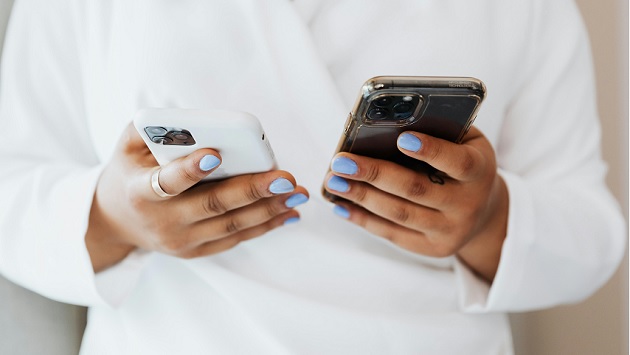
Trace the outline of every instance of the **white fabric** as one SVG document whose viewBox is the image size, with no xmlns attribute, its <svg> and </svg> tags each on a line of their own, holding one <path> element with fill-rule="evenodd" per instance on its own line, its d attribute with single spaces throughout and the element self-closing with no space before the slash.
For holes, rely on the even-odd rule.
<svg viewBox="0 0 630 355">
<path fill-rule="evenodd" d="M 0 272 L 11 280 L 56 300 L 91 306 L 82 354 L 511 354 L 513 346 L 504 312 L 539 308 L 582 300 L 601 286 L 618 266 L 625 247 L 625 226 L 615 203 L 604 184 L 605 166 L 599 154 L 599 131 L 588 42 L 577 10 L 571 1 L 327 0 L 226 0 L 154 1 L 16 0 L 7 35 L 1 72 L 0 123 L 4 129 L 0 153 Z M 483 80 L 490 91 L 475 123 L 494 145 L 510 197 L 508 233 L 495 282 L 488 286 L 454 258 L 434 259 L 403 251 L 331 214 L 331 206 L 318 196 L 322 180 L 348 111 L 363 80 L 376 75 L 429 75 L 474 76 Z M 107 163 L 116 140 L 137 109 L 144 107 L 220 108 L 249 111 L 260 118 L 283 169 L 290 171 L 311 191 L 311 201 L 300 209 L 303 220 L 216 256 L 185 261 L 153 253 L 138 253 L 95 277 L 84 244 L 90 204 L 101 167 Z"/>
</svg>

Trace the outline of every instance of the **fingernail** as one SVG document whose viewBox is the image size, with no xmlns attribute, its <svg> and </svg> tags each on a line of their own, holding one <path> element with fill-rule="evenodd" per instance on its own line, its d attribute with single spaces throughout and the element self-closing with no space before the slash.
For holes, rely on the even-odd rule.
<svg viewBox="0 0 630 355">
<path fill-rule="evenodd" d="M 278 178 L 271 183 L 269 187 L 270 192 L 274 194 L 279 194 L 286 193 L 290 192 L 294 190 L 294 186 L 290 181 L 285 178 Z"/>
<path fill-rule="evenodd" d="M 221 162 L 216 156 L 212 155 L 205 155 L 200 161 L 199 165 L 200 169 L 204 171 L 208 171 L 213 169 L 218 166 Z"/>
<path fill-rule="evenodd" d="M 331 169 L 336 172 L 351 175 L 356 174 L 358 170 L 357 163 L 352 160 L 346 157 L 339 157 L 334 159 L 331 165 Z"/>
<path fill-rule="evenodd" d="M 291 208 L 293 208 L 297 206 L 307 202 L 308 201 L 308 197 L 301 193 L 291 195 L 285 202 L 286 207 Z"/>
<path fill-rule="evenodd" d="M 284 221 L 284 225 L 288 225 L 297 223 L 301 219 L 298 217 L 291 217 Z"/>
<path fill-rule="evenodd" d="M 340 177 L 336 176 L 332 176 L 327 182 L 327 186 L 332 190 L 340 192 L 346 192 L 349 190 L 349 186 L 348 182 L 344 179 Z"/>
<path fill-rule="evenodd" d="M 422 142 L 415 136 L 409 133 L 402 133 L 404 134 L 400 135 L 397 141 L 398 146 L 403 149 L 410 151 L 415 152 L 419 151 L 422 145 Z"/>
<path fill-rule="evenodd" d="M 345 208 L 339 205 L 337 205 L 333 208 L 333 212 L 337 215 L 343 218 L 347 219 L 351 216 L 350 215 L 349 211 Z"/>
</svg>

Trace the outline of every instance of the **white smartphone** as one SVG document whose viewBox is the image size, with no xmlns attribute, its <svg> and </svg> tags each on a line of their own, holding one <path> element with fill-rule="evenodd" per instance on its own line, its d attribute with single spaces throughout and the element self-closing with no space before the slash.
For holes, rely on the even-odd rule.
<svg viewBox="0 0 630 355">
<path fill-rule="evenodd" d="M 210 110 L 167 108 L 148 108 L 137 111 L 133 121 L 135 127 L 161 167 L 180 157 L 185 156 L 201 148 L 211 148 L 217 150 L 222 158 L 222 164 L 203 180 L 216 180 L 238 175 L 268 171 L 276 168 L 276 163 L 274 153 L 259 121 L 256 117 L 246 112 L 223 110 Z"/>
</svg>

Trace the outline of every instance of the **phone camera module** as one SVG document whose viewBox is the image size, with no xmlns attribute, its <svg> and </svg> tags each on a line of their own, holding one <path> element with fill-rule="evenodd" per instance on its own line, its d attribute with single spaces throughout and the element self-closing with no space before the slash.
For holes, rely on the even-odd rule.
<svg viewBox="0 0 630 355">
<path fill-rule="evenodd" d="M 175 138 L 175 139 L 184 141 L 190 138 L 190 137 L 187 133 L 183 132 L 173 132 L 172 136 Z"/>
<path fill-rule="evenodd" d="M 162 136 L 154 136 L 156 137 L 152 137 L 152 141 L 155 143 L 163 145 L 168 145 L 174 141 L 170 138 Z"/>
<path fill-rule="evenodd" d="M 173 127 L 152 126 L 148 126 L 143 129 L 151 141 L 157 144 L 164 145 L 188 145 L 188 146 L 196 144 L 195 139 L 189 131 L 185 129 Z"/>
<path fill-rule="evenodd" d="M 389 115 L 389 111 L 387 109 L 379 107 L 374 107 L 369 110 L 368 115 L 367 115 L 369 119 L 374 120 L 382 120 L 387 119 Z"/>
<path fill-rule="evenodd" d="M 385 108 L 392 104 L 393 98 L 389 96 L 383 96 L 378 98 L 373 101 L 374 105 L 378 107 Z"/>
<path fill-rule="evenodd" d="M 369 104 L 365 114 L 368 121 L 372 121 L 376 124 L 386 124 L 399 123 L 404 120 L 408 121 L 412 119 L 414 115 L 417 111 L 422 101 L 418 95 L 401 94 L 397 93 L 392 93 L 390 94 L 381 95 L 369 101 Z"/>
<path fill-rule="evenodd" d="M 393 109 L 394 117 L 397 119 L 404 119 L 408 118 L 413 114 L 413 110 L 415 106 L 412 102 L 408 102 L 402 101 L 404 102 L 398 102 L 398 103 L 394 105 Z"/>
<path fill-rule="evenodd" d="M 157 136 L 164 136 L 168 131 L 164 127 L 154 126 L 150 126 L 145 129 L 147 133 Z"/>
</svg>

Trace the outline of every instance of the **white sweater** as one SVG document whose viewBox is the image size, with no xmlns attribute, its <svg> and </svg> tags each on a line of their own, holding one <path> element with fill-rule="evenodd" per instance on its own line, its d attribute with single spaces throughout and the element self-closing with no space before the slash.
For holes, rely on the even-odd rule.
<svg viewBox="0 0 630 355">
<path fill-rule="evenodd" d="M 604 184 L 606 167 L 600 156 L 600 138 L 589 44 L 578 11 L 570 0 L 327 0 L 200 0 L 174 1 L 18 0 L 13 7 L 2 62 L 0 97 L 0 272 L 15 282 L 51 298 L 91 307 L 82 354 L 511 354 L 511 337 L 505 312 L 535 309 L 583 300 L 604 284 L 617 267 L 625 249 L 625 226 L 617 206 Z M 485 284 L 454 257 L 435 259 L 404 251 L 332 214 L 332 206 L 319 197 L 320 187 L 346 117 L 363 80 L 376 75 L 435 75 L 480 77 L 489 90 L 476 123 L 495 147 L 501 172 L 510 192 L 508 232 L 494 284 Z M 221 108 L 248 111 L 260 118 L 283 169 L 291 172 L 311 193 L 311 201 L 301 207 L 301 223 L 281 228 L 218 255 L 188 261 L 138 250 L 119 264 L 95 276 L 83 241 L 96 182 L 121 132 L 139 107 Z"/>
</svg>

